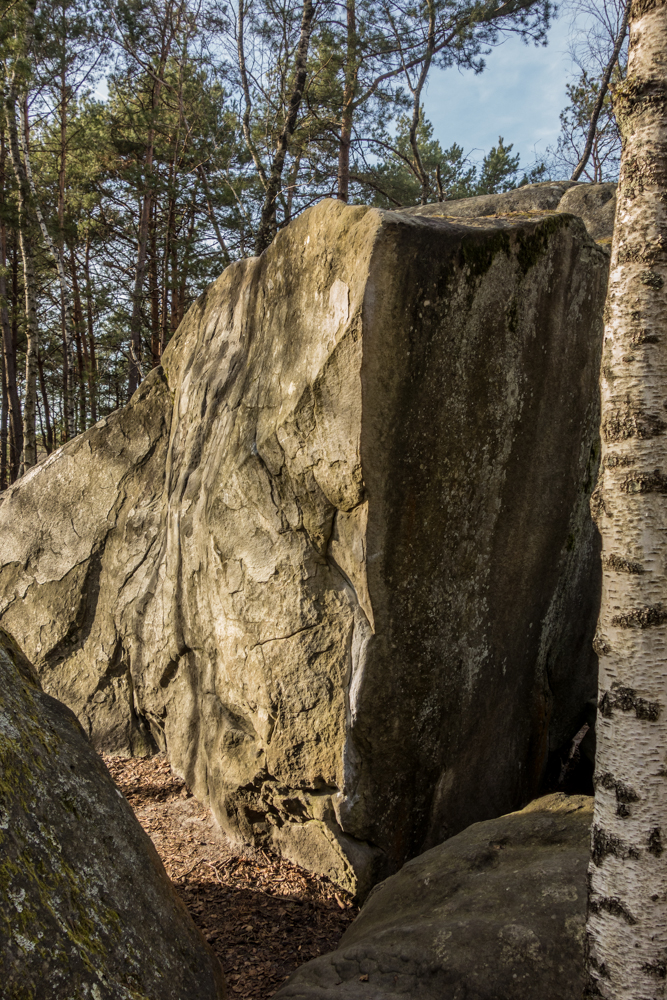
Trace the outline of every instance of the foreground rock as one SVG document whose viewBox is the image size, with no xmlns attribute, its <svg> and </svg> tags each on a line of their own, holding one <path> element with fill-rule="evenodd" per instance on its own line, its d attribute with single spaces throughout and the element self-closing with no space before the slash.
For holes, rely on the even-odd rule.
<svg viewBox="0 0 667 1000">
<path fill-rule="evenodd" d="M 592 797 L 554 795 L 535 801 L 523 811 L 476 825 L 405 865 L 400 872 L 376 888 L 335 952 L 312 961 L 297 971 L 275 997 L 284 1000 L 371 1000 L 399 996 L 438 1000 L 581 1000 L 584 982 L 584 937 Z"/>
<path fill-rule="evenodd" d="M 521 187 L 514 190 L 497 194 L 479 196 L 432 204 L 404 210 L 409 215 L 456 217 L 468 218 L 516 213 L 554 211 L 574 214 L 582 218 L 591 237 L 601 244 L 609 244 L 612 238 L 616 203 L 616 184 L 608 182 L 595 184 L 566 181 L 550 181 Z"/>
<path fill-rule="evenodd" d="M 163 358 L 128 406 L 69 444 L 10 489 L 0 502 L 0 614 L 38 666 L 45 687 L 73 708 L 99 748 L 141 754 L 153 739 L 233 838 L 268 846 L 362 894 L 413 855 L 475 822 L 516 808 L 538 792 L 549 751 L 571 738 L 596 687 L 596 661 L 590 649 L 598 610 L 599 557 L 588 505 L 598 457 L 598 375 L 607 261 L 577 218 L 553 213 L 458 221 L 406 216 L 326 201 L 291 223 L 262 257 L 235 263 L 192 307 Z"/>
<path fill-rule="evenodd" d="M 94 1000 L 196 1000 L 222 1000 L 225 994 L 222 970 L 176 895 L 151 842 L 86 739 L 70 710 L 41 691 L 37 677 L 10 637 L 0 629 L 0 968 L 2 997 L 90 998 Z"/>
</svg>

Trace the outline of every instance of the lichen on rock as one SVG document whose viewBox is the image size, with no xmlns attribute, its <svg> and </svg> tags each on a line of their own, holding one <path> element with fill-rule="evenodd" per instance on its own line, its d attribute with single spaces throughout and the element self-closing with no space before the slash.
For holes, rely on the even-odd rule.
<svg viewBox="0 0 667 1000">
<path fill-rule="evenodd" d="M 222 1000 L 224 993 L 222 971 L 176 895 L 150 841 L 87 740 L 72 712 L 42 691 L 35 672 L 11 637 L 0 629 L 0 983 L 4 1000 L 68 1000 L 73 997 L 95 1000 Z"/>
</svg>

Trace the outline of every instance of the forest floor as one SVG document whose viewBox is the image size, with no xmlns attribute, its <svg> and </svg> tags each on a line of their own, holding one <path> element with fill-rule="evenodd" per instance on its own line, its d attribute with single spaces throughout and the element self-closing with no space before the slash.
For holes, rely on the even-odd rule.
<svg viewBox="0 0 667 1000">
<path fill-rule="evenodd" d="M 225 970 L 229 997 L 268 1000 L 299 965 L 336 947 L 341 936 L 358 912 L 348 896 L 324 877 L 317 876 L 275 856 L 256 851 L 240 854 L 221 833 L 209 810 L 190 795 L 183 782 L 172 774 L 167 758 L 161 754 L 148 759 L 104 757 L 108 769 L 155 846 L 174 885 Z"/>
</svg>

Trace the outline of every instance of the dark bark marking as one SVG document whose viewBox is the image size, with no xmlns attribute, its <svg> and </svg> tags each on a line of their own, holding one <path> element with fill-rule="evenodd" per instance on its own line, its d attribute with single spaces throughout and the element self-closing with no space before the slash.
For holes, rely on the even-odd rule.
<svg viewBox="0 0 667 1000">
<path fill-rule="evenodd" d="M 607 655 L 610 651 L 610 647 L 602 635 L 598 632 L 595 633 L 592 645 L 594 652 L 599 656 Z"/>
<path fill-rule="evenodd" d="M 600 897 L 599 899 L 590 901 L 589 906 L 591 912 L 598 914 L 603 911 L 615 916 L 618 916 L 631 926 L 635 925 L 637 921 L 625 905 L 616 897 Z"/>
<path fill-rule="evenodd" d="M 613 443 L 629 439 L 635 437 L 639 439 L 647 439 L 661 435 L 667 426 L 663 420 L 655 416 L 618 410 L 612 413 L 603 421 L 602 430 L 606 442 Z"/>
<path fill-rule="evenodd" d="M 605 718 L 609 718 L 612 716 L 613 704 L 609 691 L 605 691 L 600 698 L 598 704 L 598 709 L 601 715 Z"/>
<path fill-rule="evenodd" d="M 595 782 L 603 788 L 614 791 L 618 802 L 631 803 L 639 801 L 639 796 L 632 788 L 621 781 L 614 778 L 610 772 L 605 772 L 595 777 Z"/>
<path fill-rule="evenodd" d="M 598 709 L 603 717 L 610 718 L 613 710 L 617 708 L 624 712 L 628 712 L 634 709 L 637 718 L 649 721 L 655 721 L 659 718 L 660 706 L 658 702 L 654 702 L 636 696 L 634 689 L 614 684 L 611 691 L 603 692 L 598 702 Z"/>
<path fill-rule="evenodd" d="M 638 698 L 635 703 L 636 718 L 648 721 L 657 721 L 660 713 L 660 707 L 658 703 L 649 701 L 645 699 Z"/>
<path fill-rule="evenodd" d="M 631 574 L 641 574 L 645 572 L 641 564 L 637 562 L 628 560 L 615 554 L 603 558 L 603 566 L 609 570 Z"/>
<path fill-rule="evenodd" d="M 648 840 L 648 851 L 655 856 L 658 857 L 662 854 L 664 850 L 661 839 L 661 831 L 659 827 L 655 827 L 650 832 Z"/>
<path fill-rule="evenodd" d="M 606 457 L 605 458 L 603 464 L 605 468 L 627 467 L 635 464 L 636 459 L 631 456 L 617 456 L 611 455 Z"/>
<path fill-rule="evenodd" d="M 647 334 L 643 329 L 635 331 L 631 334 L 631 343 L 633 347 L 640 346 L 644 344 L 656 344 L 660 342 L 660 337 L 653 334 Z"/>
<path fill-rule="evenodd" d="M 656 960 L 649 963 L 645 963 L 642 967 L 642 971 L 661 979 L 665 979 L 667 975 L 667 965 L 665 961 Z"/>
<path fill-rule="evenodd" d="M 596 958 L 588 953 L 588 963 L 590 967 L 594 969 L 597 974 L 600 978 L 609 979 L 609 974 L 604 962 L 600 963 Z"/>
<path fill-rule="evenodd" d="M 609 517 L 613 516 L 607 507 L 602 491 L 598 484 L 591 495 L 589 503 L 592 518 L 595 523 L 599 522 L 603 514 Z"/>
<path fill-rule="evenodd" d="M 664 0 L 633 0 L 631 8 L 631 18 L 634 21 L 644 16 L 651 11 L 661 6 Z"/>
<path fill-rule="evenodd" d="M 658 290 L 662 288 L 664 284 L 664 279 L 657 272 L 650 270 L 644 270 L 639 274 L 640 281 L 645 285 L 656 290 Z"/>
<path fill-rule="evenodd" d="M 615 814 L 621 818 L 628 818 L 631 814 L 629 805 L 639 800 L 639 797 L 634 790 L 623 782 L 614 778 L 612 774 L 607 772 L 594 776 L 594 781 L 595 785 L 615 792 L 617 806 Z"/>
<path fill-rule="evenodd" d="M 651 493 L 659 493 L 663 494 L 667 493 L 667 476 L 661 473 L 658 468 L 652 472 L 640 473 L 634 473 L 627 476 L 620 485 L 621 492 L 631 495 Z"/>
<path fill-rule="evenodd" d="M 643 607 L 637 608 L 620 615 L 614 616 L 611 621 L 612 625 L 625 629 L 630 628 L 637 628 L 644 629 L 652 627 L 660 626 L 667 621 L 667 612 L 663 607 L 661 603 L 654 605 L 647 605 Z"/>
<path fill-rule="evenodd" d="M 636 263 L 653 264 L 659 259 L 662 254 L 663 248 L 661 241 L 651 245 L 638 245 L 622 247 L 619 251 L 617 261 L 619 264 L 626 263 Z"/>
<path fill-rule="evenodd" d="M 627 844 L 620 838 L 613 834 L 608 833 L 596 824 L 592 829 L 591 848 L 591 857 L 596 867 L 600 867 L 605 857 L 612 856 L 622 859 L 639 859 L 639 853 L 637 849 Z"/>
</svg>

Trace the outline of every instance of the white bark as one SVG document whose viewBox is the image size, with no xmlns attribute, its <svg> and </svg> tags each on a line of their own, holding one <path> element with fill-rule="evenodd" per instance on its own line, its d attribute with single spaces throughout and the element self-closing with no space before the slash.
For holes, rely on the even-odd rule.
<svg viewBox="0 0 667 1000">
<path fill-rule="evenodd" d="M 586 995 L 621 1000 L 656 1000 L 667 995 L 667 831 L 667 37 L 667 3 L 663 0 L 634 0 L 631 17 L 628 75 L 614 102 L 624 138 L 607 308 L 601 382 L 603 443 L 601 477 L 592 502 L 603 542 L 603 592 L 597 643 L 600 663 L 595 812 L 589 873 L 588 980 Z"/>
</svg>

